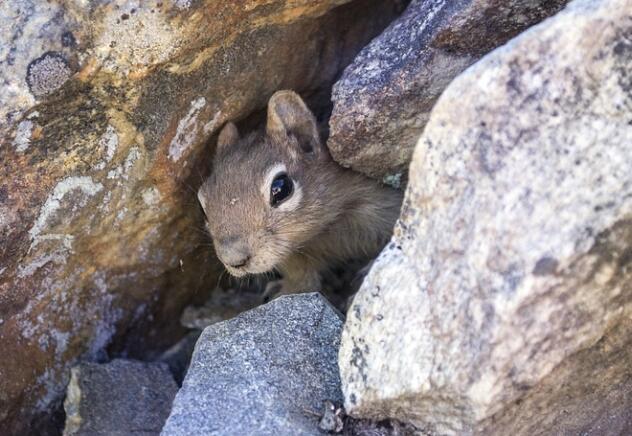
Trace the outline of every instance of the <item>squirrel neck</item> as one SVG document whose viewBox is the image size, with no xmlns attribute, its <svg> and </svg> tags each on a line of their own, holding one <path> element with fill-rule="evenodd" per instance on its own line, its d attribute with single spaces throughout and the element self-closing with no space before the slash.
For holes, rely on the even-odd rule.
<svg viewBox="0 0 632 436">
<path fill-rule="evenodd" d="M 395 223 L 399 215 L 403 192 L 383 185 L 363 175 L 347 169 L 340 169 L 341 172 L 338 185 L 340 192 L 335 193 L 338 197 L 336 202 L 340 202 L 339 212 L 309 243 L 305 245 L 304 250 L 311 263 L 331 264 L 332 260 L 342 261 L 363 256 L 367 258 L 374 257 L 390 238 Z"/>
</svg>

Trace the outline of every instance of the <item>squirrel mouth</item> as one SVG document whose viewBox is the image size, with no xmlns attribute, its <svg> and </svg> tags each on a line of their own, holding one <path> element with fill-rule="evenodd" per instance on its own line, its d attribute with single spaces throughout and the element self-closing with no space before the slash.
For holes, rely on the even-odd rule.
<svg viewBox="0 0 632 436">
<path fill-rule="evenodd" d="M 223 264 L 225 268 L 231 275 L 235 277 L 240 278 L 250 275 L 262 274 L 273 271 L 276 268 L 272 267 L 266 268 L 262 265 L 251 261 L 246 265 L 242 267 L 234 267 L 229 265 Z"/>
<path fill-rule="evenodd" d="M 232 276 L 240 278 L 240 277 L 244 277 L 250 273 L 243 268 L 236 268 L 223 264 L 226 269 Z"/>
</svg>

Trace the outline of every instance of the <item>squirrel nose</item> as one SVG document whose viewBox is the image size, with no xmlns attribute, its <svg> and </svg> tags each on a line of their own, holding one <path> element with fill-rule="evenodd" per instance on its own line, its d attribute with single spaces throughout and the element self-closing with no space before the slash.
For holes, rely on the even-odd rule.
<svg viewBox="0 0 632 436">
<path fill-rule="evenodd" d="M 251 259 L 251 255 L 247 247 L 236 238 L 228 238 L 222 241 L 220 249 L 218 254 L 222 262 L 226 265 L 236 269 L 245 267 Z"/>
</svg>

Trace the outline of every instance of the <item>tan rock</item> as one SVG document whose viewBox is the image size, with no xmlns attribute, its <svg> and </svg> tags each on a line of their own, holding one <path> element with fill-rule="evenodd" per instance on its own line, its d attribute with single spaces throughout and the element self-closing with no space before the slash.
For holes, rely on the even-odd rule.
<svg viewBox="0 0 632 436">
<path fill-rule="evenodd" d="M 482 59 L 453 82 L 439 100 L 416 150 L 410 170 L 410 183 L 392 243 L 379 256 L 351 307 L 343 333 L 339 361 L 347 410 L 354 416 L 406 420 L 433 434 L 611 434 L 627 434 L 632 432 L 630 382 L 632 375 L 630 339 L 632 332 L 632 85 L 631 0 L 575 0 L 561 13 L 539 24 Z"/>
</svg>

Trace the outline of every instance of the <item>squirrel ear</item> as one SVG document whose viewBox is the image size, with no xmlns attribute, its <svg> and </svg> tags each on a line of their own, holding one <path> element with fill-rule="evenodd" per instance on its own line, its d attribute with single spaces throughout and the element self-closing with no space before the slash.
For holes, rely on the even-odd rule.
<svg viewBox="0 0 632 436">
<path fill-rule="evenodd" d="M 234 144 L 239 141 L 240 137 L 238 130 L 234 123 L 228 122 L 222 129 L 219 134 L 217 142 L 217 150 L 222 149 L 226 147 Z"/>
<path fill-rule="evenodd" d="M 268 135 L 284 138 L 294 135 L 304 152 L 313 152 L 320 144 L 320 140 L 315 117 L 307 107 L 299 95 L 292 91 L 286 90 L 276 92 L 270 99 L 268 104 L 267 121 L 266 131 Z"/>
</svg>

